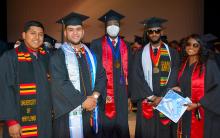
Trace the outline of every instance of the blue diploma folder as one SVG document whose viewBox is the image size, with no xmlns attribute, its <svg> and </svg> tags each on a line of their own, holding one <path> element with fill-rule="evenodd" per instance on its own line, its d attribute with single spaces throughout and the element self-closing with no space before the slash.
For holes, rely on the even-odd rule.
<svg viewBox="0 0 220 138">
<path fill-rule="evenodd" d="M 185 98 L 181 96 L 172 90 L 169 90 L 165 96 L 163 97 L 161 101 L 156 108 L 159 111 L 169 118 L 171 120 L 176 123 L 178 122 L 178 121 L 186 110 L 187 108 L 187 106 L 184 106 L 184 104 L 191 103 L 190 99 L 187 97 Z"/>
</svg>

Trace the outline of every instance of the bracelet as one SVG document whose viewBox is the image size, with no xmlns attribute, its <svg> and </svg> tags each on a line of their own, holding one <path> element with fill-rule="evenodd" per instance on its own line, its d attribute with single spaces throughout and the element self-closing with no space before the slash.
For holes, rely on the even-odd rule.
<svg viewBox="0 0 220 138">
<path fill-rule="evenodd" d="M 95 99 L 98 99 L 99 96 L 96 94 L 93 95 Z"/>
</svg>

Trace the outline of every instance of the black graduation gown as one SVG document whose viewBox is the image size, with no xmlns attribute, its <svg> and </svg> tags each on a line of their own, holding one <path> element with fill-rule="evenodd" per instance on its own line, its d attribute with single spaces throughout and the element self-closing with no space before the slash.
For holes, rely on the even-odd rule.
<svg viewBox="0 0 220 138">
<path fill-rule="evenodd" d="M 220 103 L 219 99 L 220 95 L 220 72 L 214 60 L 208 60 L 206 65 L 205 80 L 205 94 L 203 98 L 199 101 L 204 109 L 205 113 L 204 121 L 204 138 L 219 138 L 220 136 L 219 129 L 220 131 Z M 184 95 L 184 96 L 191 97 L 191 81 L 192 71 L 194 67 L 195 63 L 190 66 L 187 64 L 184 71 L 179 83 L 181 89 Z M 190 127 L 191 119 L 191 111 L 186 111 L 183 116 L 182 119 L 182 125 L 183 137 L 186 138 L 184 137 L 190 138 L 191 126 Z"/>
<path fill-rule="evenodd" d="M 114 91 L 114 96 L 116 111 L 116 117 L 111 120 L 105 114 L 105 102 L 102 103 L 101 113 L 102 125 L 103 126 L 102 133 L 102 137 L 107 138 L 127 138 L 131 136 L 129 136 L 128 119 L 128 105 L 129 89 L 127 93 L 126 90 L 126 86 L 123 84 L 122 86 L 120 83 L 121 68 L 118 69 L 114 67 L 113 70 Z M 102 59 L 102 39 L 103 37 L 100 38 L 95 40 L 94 40 L 91 42 L 90 47 L 96 54 L 96 55 Z M 115 62 L 114 56 L 113 55 L 113 65 Z M 121 57 L 119 55 L 119 61 L 121 61 Z M 128 56 L 130 52 L 129 51 L 131 50 L 128 50 Z M 128 59 L 130 57 L 129 55 Z"/>
<path fill-rule="evenodd" d="M 69 113 L 84 102 L 86 99 L 86 97 L 92 95 L 93 92 L 91 86 L 90 81 L 89 70 L 85 59 L 83 55 L 81 58 L 78 58 L 79 66 L 79 70 L 82 74 L 82 77 L 80 74 L 80 78 L 81 92 L 75 89 L 70 80 L 68 74 L 68 72 L 65 61 L 65 56 L 63 51 L 61 48 L 56 51 L 55 51 L 50 60 L 51 85 L 52 87 L 52 96 L 54 112 L 55 117 L 54 124 L 54 133 L 53 138 L 66 138 L 70 137 L 69 130 Z M 96 79 L 94 91 L 100 92 L 100 95 L 99 102 L 103 101 L 104 98 L 105 100 L 105 91 L 106 79 L 105 72 L 103 68 L 100 63 L 100 61 L 97 57 L 97 64 Z M 86 112 L 88 111 L 83 110 L 82 114 L 83 120 L 83 129 L 84 137 L 86 138 L 90 138 L 95 137 L 95 136 L 91 129 L 89 121 L 91 112 Z M 85 86 L 86 91 L 86 95 L 84 95 L 85 91 L 83 88 Z M 84 82 L 84 86 L 82 85 L 82 81 Z"/>
<path fill-rule="evenodd" d="M 220 69 L 220 54 L 219 53 L 215 53 L 215 59 L 218 66 Z"/>
<path fill-rule="evenodd" d="M 12 50 L 5 52 L 2 56 L 0 60 L 0 64 L 3 65 L 0 69 L 1 75 L 0 74 L 1 80 L 0 89 L 1 89 L 0 93 L 0 97 L 3 97 L 3 103 L 0 108 L 0 112 L 2 112 L 2 119 L 5 120 L 16 120 L 19 122 L 21 118 L 20 115 L 20 108 L 19 110 L 20 98 L 19 91 L 18 72 L 18 62 L 17 55 L 14 48 Z M 37 116 L 38 134 L 38 138 L 51 138 L 52 136 L 52 113 L 51 115 L 52 109 L 50 91 L 49 83 L 48 80 L 47 76 L 48 72 L 48 59 L 49 61 L 48 57 L 47 60 L 42 60 L 42 56 L 38 54 L 38 59 L 37 59 L 31 54 L 32 59 L 33 67 L 34 70 L 27 71 L 26 75 L 31 74 L 29 73 L 34 73 L 35 78 L 37 87 Z M 8 127 L 5 125 L 3 134 L 5 138 L 9 138 L 8 131 Z"/>
<path fill-rule="evenodd" d="M 0 40 L 0 56 L 7 50 L 9 49 L 6 43 Z"/>
<path fill-rule="evenodd" d="M 179 67 L 179 56 L 176 50 L 169 48 L 171 57 L 171 68 L 172 70 L 167 84 L 166 87 L 161 90 L 160 89 L 160 83 L 159 85 L 160 76 L 154 75 L 152 72 L 153 78 L 152 76 L 153 86 L 154 92 L 151 90 L 147 82 L 144 77 L 144 74 L 142 66 L 142 54 L 143 50 L 138 53 L 135 60 L 133 69 L 132 70 L 132 79 L 130 80 L 132 85 L 131 88 L 132 89 L 131 94 L 131 100 L 135 102 L 137 102 L 137 109 L 136 124 L 135 137 L 138 138 L 171 138 L 176 134 L 173 134 L 177 132 L 175 130 L 177 126 L 177 125 L 171 122 L 171 123 L 165 126 L 160 122 L 159 116 L 159 112 L 156 110 L 154 110 L 154 116 L 150 119 L 148 120 L 142 116 L 142 101 L 147 97 L 152 95 L 152 93 L 157 96 L 164 96 L 169 88 L 176 86 Z"/>
</svg>

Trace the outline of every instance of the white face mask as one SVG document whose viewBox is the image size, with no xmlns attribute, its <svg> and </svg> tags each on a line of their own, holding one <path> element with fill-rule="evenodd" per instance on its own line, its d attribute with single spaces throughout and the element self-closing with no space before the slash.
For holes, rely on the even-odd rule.
<svg viewBox="0 0 220 138">
<path fill-rule="evenodd" d="M 107 33 L 112 37 L 116 37 L 118 34 L 120 30 L 119 26 L 113 25 L 109 25 L 111 26 L 107 26 Z"/>
</svg>

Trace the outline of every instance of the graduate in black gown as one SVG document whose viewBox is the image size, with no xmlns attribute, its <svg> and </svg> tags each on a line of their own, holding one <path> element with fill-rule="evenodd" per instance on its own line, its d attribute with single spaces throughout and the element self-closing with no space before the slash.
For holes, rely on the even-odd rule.
<svg viewBox="0 0 220 138">
<path fill-rule="evenodd" d="M 50 55 L 52 55 L 55 50 L 56 50 L 55 45 L 57 41 L 57 40 L 47 34 L 45 34 L 44 37 L 44 45 L 46 49 L 46 52 Z"/>
<path fill-rule="evenodd" d="M 55 119 L 54 122 L 54 133 L 53 138 L 70 138 L 74 137 L 81 138 L 90 138 L 97 137 L 100 132 L 100 124 L 95 128 L 99 130 L 94 132 L 94 124 L 91 124 L 91 119 L 95 118 L 90 116 L 92 116 L 97 104 L 99 107 L 99 102 L 106 99 L 105 98 L 106 76 L 103 68 L 100 63 L 100 59 L 94 55 L 82 41 L 84 34 L 84 28 L 82 22 L 88 18 L 87 16 L 77 13 L 73 12 L 58 21 L 58 23 L 64 23 L 65 28 L 64 31 L 64 35 L 67 41 L 56 51 L 55 51 L 50 60 L 51 86 L 52 84 L 52 96 Z M 99 114 L 98 116 L 98 122 L 99 120 Z"/>
<path fill-rule="evenodd" d="M 135 138 L 172 138 L 175 132 L 175 124 L 171 122 L 171 121 L 158 111 L 153 109 L 159 103 L 161 99 L 166 93 L 168 89 L 174 87 L 177 83 L 177 78 L 179 66 L 179 57 L 177 51 L 171 48 L 165 43 L 161 40 L 162 30 L 162 23 L 166 22 L 166 20 L 157 17 L 153 17 L 144 21 L 146 31 L 149 42 L 137 55 L 135 61 L 134 66 L 132 70 L 132 79 L 130 84 L 132 84 L 131 100 L 137 103 L 137 112 L 136 123 Z"/>
<path fill-rule="evenodd" d="M 220 128 L 220 99 L 219 101 L 220 93 L 220 74 L 219 69 L 214 59 L 210 59 L 206 49 L 205 48 L 202 40 L 199 35 L 194 34 L 187 37 L 187 43 L 184 49 L 185 54 L 185 58 L 179 73 L 179 86 L 174 88 L 174 89 L 181 92 L 184 96 L 191 98 L 192 103 L 187 104 L 187 111 L 183 115 L 181 119 L 178 124 L 178 137 L 186 138 L 219 138 L 220 136 L 219 132 Z"/>
<path fill-rule="evenodd" d="M 1 65 L 0 72 L 1 72 L 0 79 L 1 83 L 0 86 L 0 97 L 2 97 L 3 102 L 0 106 L 0 111 L 2 115 L 0 115 L 5 122 L 3 137 L 7 138 L 11 137 L 16 138 L 24 137 L 31 138 L 39 137 L 38 138 L 52 138 L 52 109 L 49 84 L 47 76 L 48 72 L 48 65 L 49 59 L 47 54 L 43 47 L 41 47 L 43 43 L 44 33 L 44 27 L 40 22 L 36 21 L 29 21 L 24 25 L 24 29 L 22 35 L 24 42 L 22 42 L 20 46 L 4 53 L 0 60 Z"/>
<path fill-rule="evenodd" d="M 107 95 L 106 102 L 102 106 L 101 113 L 102 113 L 101 117 L 103 129 L 102 130 L 102 137 L 107 138 L 126 138 L 130 137 L 129 135 L 128 120 L 128 97 L 129 97 L 127 89 L 128 81 L 128 70 L 129 50 L 128 46 L 123 39 L 119 37 L 120 21 L 124 16 L 120 14 L 113 10 L 109 10 L 106 14 L 99 18 L 99 20 L 105 23 L 106 34 L 100 38 L 96 39 L 92 41 L 90 46 L 92 50 L 96 53 L 96 55 L 102 59 L 102 64 L 106 71 L 107 79 Z"/>
<path fill-rule="evenodd" d="M 6 43 L 0 40 L 0 56 L 7 50 L 9 49 Z"/>
<path fill-rule="evenodd" d="M 214 43 L 213 45 L 215 56 L 216 61 L 219 68 L 220 68 L 220 39 L 217 39 Z"/>
</svg>

